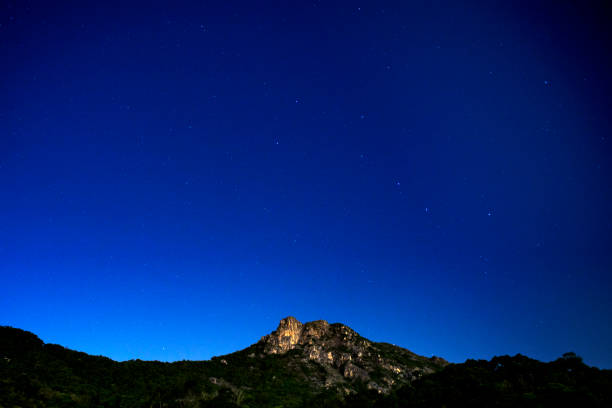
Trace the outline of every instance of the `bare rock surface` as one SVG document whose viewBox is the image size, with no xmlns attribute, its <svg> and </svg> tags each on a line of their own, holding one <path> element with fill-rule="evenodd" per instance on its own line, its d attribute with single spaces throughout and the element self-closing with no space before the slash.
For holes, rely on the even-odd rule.
<svg viewBox="0 0 612 408">
<path fill-rule="evenodd" d="M 381 393 L 387 393 L 394 385 L 407 383 L 426 374 L 432 373 L 448 364 L 444 359 L 438 357 L 428 358 L 418 355 L 400 347 L 385 343 L 376 343 L 362 337 L 348 326 L 338 323 L 331 324 L 324 320 L 302 323 L 294 317 L 290 316 L 281 320 L 276 330 L 262 338 L 257 344 L 263 351 L 264 355 L 283 355 L 291 351 L 295 352 L 295 358 L 305 363 L 311 362 L 319 365 L 326 373 L 324 387 L 347 386 L 356 381 L 366 383 L 368 388 L 376 390 Z"/>
</svg>

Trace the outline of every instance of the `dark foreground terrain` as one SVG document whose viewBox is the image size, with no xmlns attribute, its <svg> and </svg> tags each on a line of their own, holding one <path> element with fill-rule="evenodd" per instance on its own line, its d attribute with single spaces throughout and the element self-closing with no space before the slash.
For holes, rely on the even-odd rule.
<svg viewBox="0 0 612 408">
<path fill-rule="evenodd" d="M 438 357 L 426 358 L 389 344 L 370 342 L 345 325 L 317 321 L 303 324 L 290 317 L 281 321 L 278 329 L 246 349 L 206 361 L 186 361 L 166 363 L 135 360 L 120 362 L 67 349 L 57 345 L 44 343 L 32 333 L 9 327 L 0 327 L 0 407 L 320 407 L 453 407 L 460 406 L 483 407 L 612 407 L 612 371 L 586 366 L 578 356 L 570 352 L 550 363 L 543 363 L 521 355 L 496 357 L 491 360 L 469 360 L 461 364 L 450 364 Z"/>
</svg>

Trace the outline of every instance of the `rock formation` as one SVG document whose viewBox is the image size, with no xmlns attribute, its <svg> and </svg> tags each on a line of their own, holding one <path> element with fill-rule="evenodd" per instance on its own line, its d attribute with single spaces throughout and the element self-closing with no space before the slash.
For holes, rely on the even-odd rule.
<svg viewBox="0 0 612 408">
<path fill-rule="evenodd" d="M 339 323 L 331 324 L 324 320 L 313 321 L 303 324 L 294 317 L 290 316 L 281 320 L 275 331 L 261 338 L 258 344 L 265 355 L 276 354 L 283 355 L 295 349 L 297 358 L 304 362 L 312 362 L 318 364 L 327 372 L 325 387 L 338 386 L 350 390 L 350 385 L 356 381 L 362 381 L 370 388 L 382 393 L 388 392 L 394 385 L 409 382 L 425 374 L 431 373 L 449 363 L 438 357 L 426 358 L 415 354 L 405 349 L 385 343 L 376 343 L 362 337 L 349 327 Z"/>
</svg>

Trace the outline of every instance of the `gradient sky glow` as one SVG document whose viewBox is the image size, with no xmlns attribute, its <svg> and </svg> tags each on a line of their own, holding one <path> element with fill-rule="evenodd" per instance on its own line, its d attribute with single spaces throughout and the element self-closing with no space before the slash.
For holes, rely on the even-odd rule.
<svg viewBox="0 0 612 408">
<path fill-rule="evenodd" d="M 397 344 L 425 356 L 438 355 L 454 362 L 517 353 L 547 361 L 573 350 L 591 364 L 612 369 L 612 169 L 610 16 L 599 2 L 385 2 L 292 1 L 288 2 L 58 2 L 21 0 L 1 2 L 0 14 L 0 323 L 32 331 L 48 342 L 115 359 L 205 359 L 244 348 L 272 330 L 283 316 L 345 323 L 369 339 Z"/>
</svg>

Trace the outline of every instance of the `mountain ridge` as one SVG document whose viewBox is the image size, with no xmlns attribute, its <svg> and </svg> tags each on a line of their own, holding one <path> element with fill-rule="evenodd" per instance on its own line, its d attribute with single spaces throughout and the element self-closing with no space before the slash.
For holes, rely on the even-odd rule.
<svg viewBox="0 0 612 408">
<path fill-rule="evenodd" d="M 263 345 L 265 354 L 283 354 L 291 350 L 298 350 L 302 352 L 304 361 L 308 360 L 317 362 L 328 369 L 329 377 L 324 386 L 328 387 L 358 379 L 367 383 L 367 388 L 382 393 L 388 393 L 393 385 L 409 383 L 423 375 L 434 373 L 449 363 L 438 357 L 427 358 L 416 354 L 406 349 L 386 343 L 373 342 L 361 336 L 351 328 L 341 323 L 330 324 L 325 320 L 312 321 L 303 324 L 291 315 L 280 321 L 276 330 L 262 338 L 257 344 Z M 352 389 L 345 387 L 344 391 L 348 393 Z"/>
<path fill-rule="evenodd" d="M 133 360 L 118 362 L 102 356 L 94 356 L 43 342 L 36 334 L 0 325 L 0 407 L 252 407 L 380 407 L 479 406 L 574 406 L 597 407 L 612 406 L 612 371 L 586 366 L 577 355 L 568 353 L 554 362 L 544 363 L 520 355 L 495 357 L 491 360 L 470 360 L 460 364 L 453 364 L 437 357 L 427 358 L 391 344 L 372 342 L 345 325 L 321 320 L 303 324 L 291 316 L 282 320 L 276 329 L 245 349 L 203 361 L 164 362 Z"/>
<path fill-rule="evenodd" d="M 132 383 L 140 376 L 148 376 L 147 369 L 158 372 L 161 377 L 179 378 L 175 388 L 183 389 L 186 383 L 198 384 L 198 388 L 207 395 L 222 395 L 222 389 L 234 395 L 254 394 L 261 407 L 277 399 L 303 401 L 322 393 L 344 396 L 365 390 L 388 395 L 392 389 L 439 370 L 448 364 L 445 360 L 422 357 L 405 349 L 385 343 L 372 342 L 342 323 L 328 323 L 325 319 L 302 323 L 290 316 L 281 320 L 276 329 L 244 349 L 202 361 L 184 361 L 169 363 L 154 361 L 131 360 L 118 362 L 103 356 L 93 356 L 57 345 L 45 343 L 33 333 L 8 327 L 0 327 L 0 368 L 6 377 L 17 376 L 18 382 L 25 380 L 13 369 L 21 365 L 30 376 L 39 378 L 32 387 L 43 391 L 43 395 L 59 395 L 73 384 L 89 383 L 91 377 L 109 378 L 96 384 L 109 388 L 109 392 L 127 393 L 116 380 L 116 376 L 137 389 L 143 386 Z M 39 367 L 61 367 L 66 380 L 58 385 L 50 379 L 54 374 Z M 144 383 L 144 387 L 139 393 L 140 398 L 156 391 Z M 139 374 L 125 379 L 125 373 L 136 370 Z M 71 364 L 64 368 L 66 360 Z"/>
</svg>

